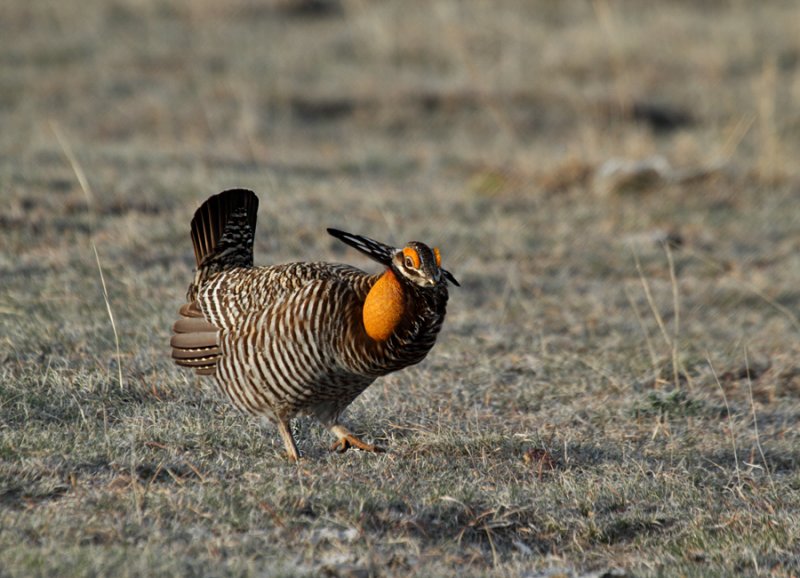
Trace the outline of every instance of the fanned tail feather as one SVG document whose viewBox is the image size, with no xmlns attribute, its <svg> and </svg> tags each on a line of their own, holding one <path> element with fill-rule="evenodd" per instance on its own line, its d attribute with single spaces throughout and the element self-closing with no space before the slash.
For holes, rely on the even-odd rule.
<svg viewBox="0 0 800 578">
<path fill-rule="evenodd" d="M 191 236 L 196 259 L 197 269 L 194 281 L 190 287 L 187 301 L 193 301 L 200 286 L 210 275 L 232 268 L 253 266 L 253 246 L 258 206 L 258 198 L 252 191 L 244 189 L 229 189 L 209 198 L 196 212 L 191 223 Z"/>
<path fill-rule="evenodd" d="M 171 340 L 172 356 L 178 365 L 194 368 L 200 374 L 206 375 L 215 373 L 217 361 L 221 353 L 219 346 L 219 329 L 206 320 L 196 301 L 197 293 L 205 281 L 214 274 L 233 268 L 253 266 L 253 245 L 259 199 L 252 191 L 244 189 L 231 189 L 210 197 L 196 212 L 191 223 L 191 235 L 197 266 L 195 277 L 187 292 L 187 303 L 180 308 L 181 317 L 173 326 L 174 335 Z"/>
<path fill-rule="evenodd" d="M 175 362 L 179 365 L 196 369 L 199 374 L 212 374 L 215 370 L 217 360 L 221 353 L 218 342 L 219 331 L 217 327 L 207 321 L 202 317 L 195 316 L 193 317 L 182 317 L 174 324 L 173 329 L 174 334 L 170 342 L 172 349 L 172 356 Z"/>
</svg>

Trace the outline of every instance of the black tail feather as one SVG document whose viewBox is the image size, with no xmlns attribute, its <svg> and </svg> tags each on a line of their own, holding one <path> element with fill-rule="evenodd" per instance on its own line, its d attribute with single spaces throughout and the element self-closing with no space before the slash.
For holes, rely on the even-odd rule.
<svg viewBox="0 0 800 578">
<path fill-rule="evenodd" d="M 190 304 L 194 299 L 202 282 L 212 274 L 236 267 L 253 267 L 253 246 L 259 200 L 254 192 L 246 189 L 229 189 L 209 198 L 196 212 L 191 223 L 191 236 L 197 264 L 197 273 L 187 295 Z"/>
<path fill-rule="evenodd" d="M 229 189 L 209 198 L 196 212 L 191 224 L 191 234 L 197 265 L 200 269 L 215 261 L 222 261 L 221 265 L 228 263 L 232 266 L 252 266 L 253 242 L 257 219 L 258 199 L 254 192 L 246 189 Z"/>
</svg>

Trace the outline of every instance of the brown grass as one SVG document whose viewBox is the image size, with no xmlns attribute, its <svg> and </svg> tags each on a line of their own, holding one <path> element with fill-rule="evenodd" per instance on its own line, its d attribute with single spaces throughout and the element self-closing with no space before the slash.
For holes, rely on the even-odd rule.
<svg viewBox="0 0 800 578">
<path fill-rule="evenodd" d="M 0 13 L 0 472 L 0 575 L 254 575 L 405 576 L 798 575 L 800 571 L 800 321 L 800 244 L 798 71 L 800 50 L 795 3 L 674 2 L 645 7 L 636 2 L 186 2 L 125 0 L 53 3 L 37 0 L 4 3 Z M 206 196 L 232 186 L 252 187 L 263 200 L 256 245 L 258 263 L 327 258 L 371 267 L 323 233 L 331 225 L 397 243 L 416 238 L 436 244 L 463 287 L 454 293 L 441 341 L 424 364 L 378 381 L 347 413 L 350 424 L 391 450 L 385 455 L 327 454 L 328 434 L 312 422 L 300 421 L 299 446 L 307 458 L 297 467 L 286 464 L 276 432 L 232 411 L 211 387 L 173 366 L 168 356 L 169 329 L 194 265 L 187 230 L 192 212 Z M 606 179 L 604 169 L 656 159 L 667 169 Z"/>
</svg>

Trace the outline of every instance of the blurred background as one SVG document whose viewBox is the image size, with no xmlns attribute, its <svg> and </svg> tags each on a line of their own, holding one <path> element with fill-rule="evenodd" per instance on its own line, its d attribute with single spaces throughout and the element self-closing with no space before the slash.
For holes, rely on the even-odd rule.
<svg viewBox="0 0 800 578">
<path fill-rule="evenodd" d="M 192 212 L 210 195 L 232 186 L 253 188 L 262 198 L 256 244 L 256 264 L 319 259 L 373 266 L 323 232 L 329 225 L 397 244 L 416 239 L 441 248 L 445 265 L 459 280 L 440 342 L 425 364 L 379 382 L 352 411 L 355 421 L 384 438 L 406 430 L 429 433 L 393 440 L 400 455 L 440 443 L 501 448 L 501 456 L 476 464 L 474 455 L 433 451 L 425 458 L 466 484 L 477 467 L 490 479 L 533 483 L 524 455 L 552 456 L 555 464 L 604 465 L 606 477 L 635 481 L 649 459 L 668 462 L 677 485 L 688 467 L 717 490 L 677 498 L 680 507 L 654 526 L 631 521 L 615 532 L 619 510 L 598 511 L 554 506 L 552 527 L 541 523 L 545 514 L 508 488 L 403 487 L 402 495 L 420 495 L 422 515 L 413 522 L 462 545 L 459 530 L 441 521 L 435 495 L 456 496 L 476 512 L 495 507 L 498 494 L 520 513 L 491 544 L 475 529 L 474 556 L 462 558 L 424 537 L 408 538 L 429 570 L 476 564 L 512 571 L 528 551 L 560 556 L 579 565 L 644 564 L 650 535 L 673 548 L 652 556 L 702 573 L 705 562 L 751 564 L 736 536 L 752 535 L 757 563 L 796 569 L 787 553 L 800 535 L 796 521 L 776 543 L 763 511 L 748 510 L 725 544 L 686 538 L 723 522 L 723 511 L 740 507 L 722 490 L 740 468 L 737 451 L 759 462 L 750 416 L 760 415 L 764 465 L 752 470 L 754 493 L 776 489 L 763 471 L 786 475 L 784 492 L 797 494 L 800 375 L 800 5 L 795 1 L 433 1 L 299 0 L 295 1 L 5 0 L 0 7 L 0 359 L 3 393 L 6 506 L 50 492 L 90 462 L 89 475 L 112 480 L 126 460 L 151 459 L 142 440 L 174 440 L 230 426 L 248 431 L 248 419 L 223 409 L 210 386 L 203 392 L 168 359 L 169 331 L 195 266 L 188 231 Z M 252 434 L 227 432 L 208 444 L 248 455 L 243 472 L 280 466 L 270 438 L 247 454 Z M 59 545 L 59 534 L 12 516 L 12 524 L 32 524 L 5 544 L 26 544 L 35 559 L 44 535 Z M 217 558 L 169 541 L 164 544 L 186 555 L 174 573 Z M 318 529 L 293 509 L 298 488 L 288 485 L 276 511 Z M 197 465 L 207 478 L 231 479 L 231 468 L 211 458 Z M 186 402 L 201 416 L 221 410 L 227 421 L 188 421 Z M 576 495 L 594 492 L 600 481 L 578 476 Z M 110 543 L 150 543 L 124 531 Z M 708 503 L 720 503 L 720 510 L 685 518 Z M 313 429 L 305 450 L 323 443 L 324 435 Z M 722 428 L 725 406 L 737 419 Z M 392 500 L 372 497 L 379 512 Z M 181 422 L 188 430 L 156 432 Z"/>
<path fill-rule="evenodd" d="M 184 229 L 194 208 L 211 193 L 234 186 L 252 187 L 263 195 L 259 254 L 270 250 L 275 259 L 320 257 L 316 243 L 338 248 L 319 234 L 326 225 L 343 226 L 397 243 L 418 237 L 443 245 L 449 266 L 479 286 L 513 262 L 516 287 L 527 293 L 541 289 L 548 266 L 569 276 L 569 268 L 631 266 L 629 245 L 658 239 L 685 245 L 724 268 L 759 269 L 755 265 L 784 257 L 797 269 L 797 159 L 800 140 L 800 40 L 795 32 L 800 15 L 794 2 L 668 2 L 646 8 L 635 2 L 379 2 L 342 1 L 223 2 L 99 1 L 59 2 L 5 2 L 0 11 L 2 59 L 0 63 L 0 172 L 5 278 L 39 267 L 68 268 L 70 259 L 94 265 L 88 246 L 90 229 L 119 282 L 135 283 L 135 263 L 174 269 L 176 262 L 192 266 Z M 778 299 L 787 266 L 758 289 Z M 74 170 L 86 175 L 83 187 Z"/>
</svg>

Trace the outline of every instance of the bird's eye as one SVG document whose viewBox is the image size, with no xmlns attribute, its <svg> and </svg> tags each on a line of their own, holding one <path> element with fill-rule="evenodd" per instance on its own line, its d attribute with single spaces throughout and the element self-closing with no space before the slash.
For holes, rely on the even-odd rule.
<svg viewBox="0 0 800 578">
<path fill-rule="evenodd" d="M 411 257 L 407 256 L 406 255 L 405 262 L 405 266 L 410 269 L 413 269 L 414 267 L 414 263 Z"/>
</svg>

